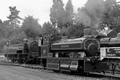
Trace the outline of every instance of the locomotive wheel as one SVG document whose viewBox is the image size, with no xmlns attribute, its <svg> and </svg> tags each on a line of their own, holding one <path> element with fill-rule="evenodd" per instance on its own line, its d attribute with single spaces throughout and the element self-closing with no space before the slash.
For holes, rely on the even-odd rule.
<svg viewBox="0 0 120 80">
<path fill-rule="evenodd" d="M 27 60 L 25 56 L 23 59 L 23 64 L 25 64 Z"/>
<path fill-rule="evenodd" d="M 95 58 L 91 58 L 91 62 L 90 60 L 91 64 L 92 65 L 96 65 L 97 61 L 97 59 Z"/>
<path fill-rule="evenodd" d="M 58 73 L 60 71 L 58 70 L 52 70 L 56 73 Z"/>
<path fill-rule="evenodd" d="M 11 60 L 14 64 L 16 60 L 15 59 L 11 59 Z"/>
<path fill-rule="evenodd" d="M 69 55 L 70 58 L 73 58 L 74 56 L 74 52 L 71 52 Z"/>
<path fill-rule="evenodd" d="M 23 63 L 22 59 L 18 59 L 17 62 L 21 64 Z"/>
</svg>

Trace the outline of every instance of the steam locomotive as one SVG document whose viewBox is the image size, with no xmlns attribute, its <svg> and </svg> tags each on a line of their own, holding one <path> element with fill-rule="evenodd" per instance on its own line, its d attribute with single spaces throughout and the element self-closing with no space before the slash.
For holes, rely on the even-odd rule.
<svg viewBox="0 0 120 80">
<path fill-rule="evenodd" d="M 107 64 L 111 65 L 111 69 L 113 72 L 113 74 L 115 74 L 115 70 L 120 70 L 120 64 L 119 66 L 120 62 L 119 64 L 120 60 L 120 33 L 118 33 L 116 37 L 112 38 L 108 37 L 100 39 L 101 49 L 100 48 L 101 52 L 101 55 L 100 53 L 101 57 L 102 59 L 103 57 L 103 61 L 109 63 Z"/>
<path fill-rule="evenodd" d="M 12 61 L 14 64 L 14 62 L 21 63 L 25 63 L 30 61 L 34 61 L 36 58 L 37 56 L 38 58 L 38 41 L 34 39 L 28 39 L 30 40 L 24 39 L 25 40 L 17 39 L 12 39 L 14 40 L 7 41 L 7 43 L 4 48 L 4 53 L 6 54 L 4 54 L 7 59 Z"/>
<path fill-rule="evenodd" d="M 112 69 L 114 73 L 117 64 L 119 64 L 120 54 L 119 56 L 120 50 L 119 44 L 120 38 L 118 41 L 118 37 L 116 38 L 101 38 L 98 40 L 97 38 L 87 35 L 84 36 L 80 38 L 71 39 L 67 39 L 65 36 L 61 39 L 57 40 L 54 39 L 54 35 L 51 35 L 48 34 L 41 36 L 36 39 L 32 40 L 19 40 L 9 41 L 5 47 L 5 56 L 13 62 L 25 63 L 29 61 L 31 61 L 39 63 L 39 64 L 47 69 L 49 69 L 55 71 L 59 71 L 78 72 L 104 72 L 109 70 L 110 68 L 111 63 L 112 65 Z M 13 44 L 11 43 L 15 41 L 17 42 L 17 44 Z"/>
<path fill-rule="evenodd" d="M 40 59 L 41 57 L 44 61 L 44 63 L 46 68 L 49 69 L 57 71 L 61 71 L 78 72 L 96 72 L 94 71 L 104 72 L 104 71 L 109 69 L 107 63 L 102 62 L 99 57 L 100 57 L 100 51 L 99 53 L 100 48 L 100 44 L 97 39 L 96 39 L 92 37 L 84 36 L 84 37 L 73 39 L 65 39 L 58 41 L 52 42 L 54 43 L 49 44 L 50 38 L 43 38 L 43 45 L 41 45 L 41 54 Z"/>
</svg>

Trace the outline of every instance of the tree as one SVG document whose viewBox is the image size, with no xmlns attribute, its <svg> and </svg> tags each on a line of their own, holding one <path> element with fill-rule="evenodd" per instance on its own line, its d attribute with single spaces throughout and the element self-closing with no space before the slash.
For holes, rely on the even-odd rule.
<svg viewBox="0 0 120 80">
<path fill-rule="evenodd" d="M 16 7 L 17 6 L 11 7 L 12 6 L 9 7 L 10 15 L 6 18 L 10 19 L 6 21 L 8 23 L 4 23 L 4 28 L 5 26 L 8 31 L 8 33 L 6 30 L 5 34 L 7 34 L 6 37 L 9 36 L 8 38 L 16 38 L 19 33 L 20 33 L 21 29 L 20 24 L 20 20 L 21 20 L 23 19 L 19 17 L 19 12 L 21 12 L 17 10 Z M 5 30 L 4 29 L 4 31 L 5 31 Z"/>
<path fill-rule="evenodd" d="M 62 1 L 63 0 L 53 0 L 53 4 L 51 9 L 50 10 L 50 20 L 53 25 L 55 25 L 57 23 L 59 28 L 62 28 L 64 24 L 65 19 L 64 21 L 65 13 L 65 11 L 63 7 L 64 7 L 64 5 Z"/>
<path fill-rule="evenodd" d="M 38 19 L 33 18 L 33 16 L 28 16 L 27 18 L 26 16 L 22 24 L 22 29 L 25 33 L 27 36 L 28 37 L 34 38 L 35 37 L 39 35 L 40 33 L 41 35 L 41 26 L 38 22 Z"/>
<path fill-rule="evenodd" d="M 120 11 L 119 7 L 120 9 L 120 4 L 117 3 L 116 0 L 106 0 L 104 3 L 104 9 L 105 7 L 104 15 L 101 22 L 103 22 L 100 24 L 104 27 L 106 27 L 106 26 L 110 28 L 111 29 L 115 29 L 119 31 L 118 27 L 119 29 L 118 25 L 119 27 L 120 21 Z"/>
<path fill-rule="evenodd" d="M 17 36 L 18 39 L 23 39 L 27 37 L 24 31 L 21 31 Z"/>
<path fill-rule="evenodd" d="M 75 24 L 72 26 L 68 27 L 68 30 L 67 31 L 68 37 L 72 37 L 77 38 L 82 37 L 84 34 L 84 25 L 82 24 Z"/>
<path fill-rule="evenodd" d="M 52 34 L 55 29 L 54 29 L 53 25 L 49 22 L 46 23 L 46 21 L 43 25 L 42 30 L 43 35 L 44 34 L 48 33 L 46 34 Z"/>
<path fill-rule="evenodd" d="M 12 39 L 14 35 L 14 37 L 15 39 L 20 30 L 14 30 L 9 23 L 9 21 L 7 20 L 5 21 L 3 21 L 2 30 L 2 34 L 4 38 L 8 39 Z"/>
<path fill-rule="evenodd" d="M 68 1 L 65 8 L 65 15 L 66 19 L 65 23 L 66 21 L 65 26 L 67 27 L 73 25 L 73 16 L 74 18 L 73 13 L 73 7 L 72 2 L 73 1 L 69 0 Z"/>
<path fill-rule="evenodd" d="M 70 31 L 68 30 L 70 26 L 68 27 L 62 27 L 60 30 L 60 35 L 62 36 L 66 36 L 64 35 L 68 36 L 70 34 L 68 32 Z"/>
<path fill-rule="evenodd" d="M 6 38 L 6 39 L 10 39 L 12 35 L 12 36 L 16 34 L 13 34 L 15 31 L 13 32 L 13 29 L 10 27 L 9 22 L 8 20 L 4 21 L 2 23 L 0 23 L 0 38 Z M 1 22 L 1 21 L 0 21 Z"/>
<path fill-rule="evenodd" d="M 20 20 L 19 22 L 19 20 L 23 19 L 18 16 L 20 11 L 19 12 L 16 8 L 16 6 L 12 7 L 10 5 L 9 10 L 10 8 L 10 12 L 11 14 L 6 18 L 8 18 L 11 25 L 14 29 L 18 27 L 19 27 Z"/>
</svg>

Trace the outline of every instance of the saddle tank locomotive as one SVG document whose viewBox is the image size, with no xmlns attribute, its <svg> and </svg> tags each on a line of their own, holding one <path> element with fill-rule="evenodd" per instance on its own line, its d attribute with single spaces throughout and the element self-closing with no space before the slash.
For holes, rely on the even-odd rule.
<svg viewBox="0 0 120 80">
<path fill-rule="evenodd" d="M 48 36 L 44 35 L 46 36 L 43 36 L 43 44 L 41 46 L 41 56 L 39 58 L 43 60 L 43 62 L 42 64 L 48 69 L 55 71 L 60 71 L 77 72 L 103 72 L 109 69 L 109 66 L 107 64 L 100 60 L 100 44 L 98 40 L 93 37 L 85 36 L 80 38 L 72 39 L 66 39 L 66 38 L 56 41 L 52 41 L 49 35 Z"/>
</svg>

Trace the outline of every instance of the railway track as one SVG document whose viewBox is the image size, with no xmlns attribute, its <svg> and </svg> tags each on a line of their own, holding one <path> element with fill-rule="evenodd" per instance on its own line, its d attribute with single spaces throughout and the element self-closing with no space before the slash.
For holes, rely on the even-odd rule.
<svg viewBox="0 0 120 80">
<path fill-rule="evenodd" d="M 106 78 L 105 79 L 107 78 L 109 80 L 120 80 L 120 71 L 117 71 L 115 75 L 111 75 L 113 74 L 109 71 L 109 72 L 104 73 L 106 74 L 100 73 L 94 73 L 92 72 L 88 74 L 89 73 L 85 74 L 80 74 L 78 73 L 72 74 L 65 72 L 60 72 L 55 74 L 63 74 L 68 76 L 81 77 L 81 76 L 86 77 L 99 78 L 97 79 L 99 80 L 99 79 L 102 80 L 102 78 Z M 9 61 L 5 60 L 5 62 L 3 59 L 1 62 L 0 60 L 0 65 L 11 66 L 15 66 L 27 68 L 34 69 L 42 70 L 46 69 L 44 68 L 43 67 L 39 65 L 29 64 L 23 64 L 13 63 Z"/>
<path fill-rule="evenodd" d="M 120 71 L 117 71 L 117 74 L 113 75 L 112 76 L 112 72 L 110 71 L 108 72 L 104 73 L 106 74 L 100 73 L 98 73 L 92 72 L 88 74 L 89 73 L 81 74 L 77 73 L 73 74 L 66 72 L 60 72 L 56 74 L 63 74 L 73 76 L 82 76 L 87 77 L 100 78 L 108 78 L 112 80 L 117 80 L 115 79 L 120 80 Z M 25 65 L 20 65 L 25 68 L 38 69 L 42 69 L 43 71 L 44 68 L 38 65 L 29 65 L 23 64 Z"/>
</svg>

